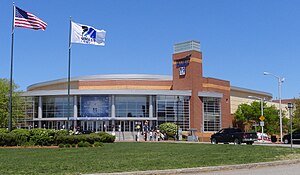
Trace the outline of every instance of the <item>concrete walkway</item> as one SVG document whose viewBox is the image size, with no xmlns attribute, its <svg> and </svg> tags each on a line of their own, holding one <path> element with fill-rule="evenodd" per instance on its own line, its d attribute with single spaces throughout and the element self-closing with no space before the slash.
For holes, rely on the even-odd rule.
<svg viewBox="0 0 300 175">
<path fill-rule="evenodd" d="M 296 159 L 294 160 L 277 161 L 269 162 L 257 163 L 249 164 L 233 165 L 223 166 L 203 167 L 191 168 L 177 169 L 163 170 L 143 171 L 128 172 L 110 173 L 106 173 L 86 174 L 87 175 L 163 175 L 184 174 L 200 174 L 210 172 L 225 171 L 239 169 L 250 169 L 262 167 L 269 167 L 283 165 L 300 164 L 300 159 Z"/>
</svg>

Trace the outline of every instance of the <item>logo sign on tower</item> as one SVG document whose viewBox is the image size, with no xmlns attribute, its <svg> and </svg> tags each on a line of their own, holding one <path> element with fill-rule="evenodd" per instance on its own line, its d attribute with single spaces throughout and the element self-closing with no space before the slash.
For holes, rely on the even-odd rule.
<svg viewBox="0 0 300 175">
<path fill-rule="evenodd" d="M 186 73 L 186 68 L 189 64 L 191 56 L 191 54 L 183 58 L 175 60 L 176 62 L 176 67 L 179 68 L 179 74 L 180 76 L 184 76 Z"/>
</svg>

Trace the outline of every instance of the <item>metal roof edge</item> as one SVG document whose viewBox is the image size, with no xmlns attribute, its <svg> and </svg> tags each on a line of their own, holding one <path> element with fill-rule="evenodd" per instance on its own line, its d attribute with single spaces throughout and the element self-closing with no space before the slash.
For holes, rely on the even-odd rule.
<svg viewBox="0 0 300 175">
<path fill-rule="evenodd" d="M 191 96 L 191 90 L 83 90 L 71 89 L 70 94 L 73 95 L 111 95 L 109 94 L 118 95 L 174 95 Z M 63 95 L 67 95 L 67 90 L 43 90 L 39 91 L 29 91 L 22 93 L 22 96 L 52 96 L 56 95 L 58 96 Z"/>
<path fill-rule="evenodd" d="M 231 86 L 231 88 L 230 86 L 231 90 L 240 91 L 254 93 L 262 95 L 268 96 L 272 98 L 274 96 L 272 94 L 267 92 L 255 90 L 244 88 L 239 87 L 235 86 Z"/>
<path fill-rule="evenodd" d="M 172 76 L 168 75 L 164 75 L 148 74 L 105 74 L 101 75 L 95 75 L 85 76 L 71 77 L 71 81 L 99 80 L 134 80 L 172 80 Z M 45 86 L 53 84 L 64 83 L 68 81 L 68 79 L 66 78 L 61 78 L 63 79 L 59 79 L 42 82 L 34 84 L 31 85 L 27 87 L 27 90 L 38 87 L 43 86 Z"/>
</svg>

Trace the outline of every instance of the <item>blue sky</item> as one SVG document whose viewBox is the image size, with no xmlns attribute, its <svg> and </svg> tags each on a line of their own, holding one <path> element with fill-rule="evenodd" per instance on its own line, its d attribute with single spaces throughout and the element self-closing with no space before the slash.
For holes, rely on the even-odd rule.
<svg viewBox="0 0 300 175">
<path fill-rule="evenodd" d="M 43 1 L 37 0 L 14 0 L 17 6 L 36 15 L 47 23 L 49 27 L 44 31 L 37 31 L 20 28 L 15 28 L 14 53 L 14 81 L 20 86 L 20 90 L 26 90 L 27 86 L 35 83 L 62 78 L 67 78 L 68 54 L 69 17 L 72 16 L 73 21 L 106 30 L 106 47 L 77 44 L 72 45 L 71 76 L 80 76 L 102 74 L 149 74 L 172 75 L 171 62 L 174 43 L 190 40 L 197 40 L 201 42 L 201 48 L 203 55 L 203 75 L 230 81 L 233 86 L 268 92 L 273 94 L 274 99 L 278 98 L 277 79 L 271 76 L 264 76 L 262 72 L 267 71 L 286 79 L 282 87 L 282 98 L 288 98 L 299 97 L 300 89 L 300 75 L 299 71 L 300 59 L 300 1 L 294 0 L 285 1 L 277 0 L 251 0 L 247 1 L 235 0 L 185 0 L 132 0 L 128 1 L 114 0 L 92 0 L 88 1 L 60 0 Z M 0 7 L 0 66 L 0 78 L 9 78 L 12 12 L 12 0 L 3 0 Z"/>
</svg>

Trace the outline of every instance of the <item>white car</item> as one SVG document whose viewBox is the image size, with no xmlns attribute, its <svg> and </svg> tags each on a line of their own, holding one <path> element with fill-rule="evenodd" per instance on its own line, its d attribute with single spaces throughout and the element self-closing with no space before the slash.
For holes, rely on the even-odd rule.
<svg viewBox="0 0 300 175">
<path fill-rule="evenodd" d="M 269 143 L 270 142 L 271 144 L 271 141 L 267 134 L 265 133 L 261 134 L 263 133 L 257 132 L 257 137 L 258 135 L 257 142 L 265 142 L 263 143 L 268 142 Z"/>
</svg>

